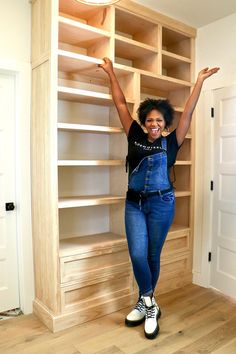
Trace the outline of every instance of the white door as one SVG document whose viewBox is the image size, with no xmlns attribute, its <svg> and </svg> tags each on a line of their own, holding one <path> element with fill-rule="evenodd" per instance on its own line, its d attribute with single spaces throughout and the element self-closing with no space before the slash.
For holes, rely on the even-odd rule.
<svg viewBox="0 0 236 354">
<path fill-rule="evenodd" d="M 222 292 L 236 299 L 236 85 L 229 88 L 223 88 L 214 91 L 214 107 L 215 111 L 214 120 L 214 177 L 213 218 L 212 254 L 211 277 L 211 285 Z"/>
<path fill-rule="evenodd" d="M 15 75 L 0 73 L 0 312 L 20 307 L 19 306 L 18 269 L 17 268 L 17 248 L 16 225 L 16 210 L 11 210 L 13 206 L 8 203 L 15 203 L 15 168 L 16 162 L 15 151 L 16 147 L 15 124 Z"/>
</svg>

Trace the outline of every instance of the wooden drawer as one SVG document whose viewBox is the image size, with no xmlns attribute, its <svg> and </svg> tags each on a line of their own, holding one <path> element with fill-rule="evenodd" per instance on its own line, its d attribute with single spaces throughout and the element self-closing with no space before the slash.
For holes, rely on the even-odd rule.
<svg viewBox="0 0 236 354">
<path fill-rule="evenodd" d="M 192 256 L 191 252 L 185 252 L 187 253 L 174 256 L 167 257 L 163 257 L 161 261 L 161 267 L 160 278 L 158 284 L 157 290 L 158 294 L 165 293 L 184 286 L 192 282 Z"/>
<path fill-rule="evenodd" d="M 125 249 L 118 252 L 95 252 L 95 254 L 90 253 L 86 254 L 87 253 L 69 257 L 63 257 L 60 259 L 61 267 L 61 283 L 72 282 L 84 281 L 97 279 L 108 276 L 111 274 L 115 274 L 120 272 L 121 268 L 125 267 L 129 267 L 129 255 L 127 249 Z"/>
<path fill-rule="evenodd" d="M 61 298 L 62 312 L 70 312 L 75 311 L 82 308 L 91 308 L 91 312 L 94 306 L 102 306 L 105 302 L 123 297 L 128 295 L 132 292 L 133 282 L 131 267 L 125 269 L 126 270 L 115 276 L 101 279 L 98 282 L 90 283 L 84 286 L 83 284 L 78 284 L 71 286 L 61 286 Z"/>
<path fill-rule="evenodd" d="M 180 253 L 181 252 L 185 252 L 189 250 L 190 248 L 190 241 L 189 243 L 190 237 L 190 231 L 188 230 L 184 230 L 186 231 L 176 233 L 168 234 L 168 236 L 165 242 L 162 252 L 162 257 L 167 255 Z"/>
</svg>

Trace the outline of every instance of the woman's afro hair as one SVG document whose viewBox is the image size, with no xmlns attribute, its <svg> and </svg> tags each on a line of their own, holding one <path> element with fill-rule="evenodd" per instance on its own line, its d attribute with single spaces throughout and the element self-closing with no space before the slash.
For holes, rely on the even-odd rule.
<svg viewBox="0 0 236 354">
<path fill-rule="evenodd" d="M 137 111 L 139 121 L 144 127 L 147 115 L 147 114 L 153 110 L 157 110 L 158 111 L 162 114 L 166 124 L 166 127 L 169 127 L 171 125 L 174 118 L 174 110 L 172 106 L 169 102 L 168 100 L 162 99 L 155 99 L 147 98 L 142 102 L 141 102 Z"/>
</svg>

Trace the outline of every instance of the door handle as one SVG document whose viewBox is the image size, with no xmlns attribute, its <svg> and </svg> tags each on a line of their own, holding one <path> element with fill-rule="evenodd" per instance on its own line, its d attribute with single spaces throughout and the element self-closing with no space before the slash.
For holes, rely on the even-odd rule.
<svg viewBox="0 0 236 354">
<path fill-rule="evenodd" d="M 9 202 L 5 204 L 5 210 L 8 211 L 13 211 L 15 208 L 15 206 L 13 202 Z"/>
</svg>

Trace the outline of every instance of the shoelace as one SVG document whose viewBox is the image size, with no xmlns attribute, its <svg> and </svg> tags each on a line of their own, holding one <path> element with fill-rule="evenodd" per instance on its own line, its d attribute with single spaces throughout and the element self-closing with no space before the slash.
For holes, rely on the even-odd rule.
<svg viewBox="0 0 236 354">
<path fill-rule="evenodd" d="M 142 299 L 138 300 L 138 301 L 135 306 L 134 309 L 139 310 L 137 311 L 142 312 L 145 308 L 144 304 L 143 303 Z"/>
<path fill-rule="evenodd" d="M 155 318 L 155 305 L 154 305 L 150 307 L 146 307 L 146 319 L 153 318 Z"/>
</svg>

